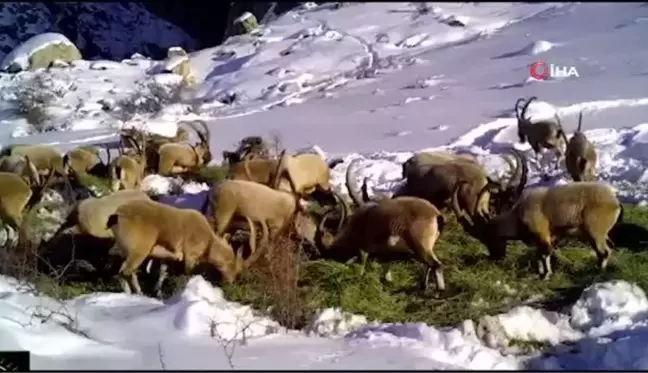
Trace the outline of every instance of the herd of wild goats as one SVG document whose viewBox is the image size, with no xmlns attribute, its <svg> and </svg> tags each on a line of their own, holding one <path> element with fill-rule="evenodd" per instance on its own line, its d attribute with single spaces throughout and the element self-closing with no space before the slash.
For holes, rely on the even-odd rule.
<svg viewBox="0 0 648 373">
<path fill-rule="evenodd" d="M 434 272 L 437 289 L 441 292 L 446 288 L 441 264 L 433 249 L 444 227 L 445 220 L 439 209 L 451 209 L 466 232 L 484 244 L 493 259 L 502 259 L 506 254 L 507 241 L 520 240 L 537 248 L 538 273 L 547 279 L 552 271 L 550 261 L 555 239 L 566 234 L 578 233 L 596 252 L 599 267 L 604 270 L 611 252 L 608 233 L 622 217 L 623 208 L 609 185 L 595 180 L 596 151 L 581 131 L 582 112 L 576 132 L 568 142 L 559 118 L 532 123 L 524 114 L 535 97 L 517 100 L 515 107 L 520 142 L 528 141 L 537 155 L 544 148 L 556 151 L 556 167 L 564 155 L 567 171 L 576 182 L 565 185 L 524 190 L 527 180 L 528 166 L 524 155 L 512 147 L 507 150 L 516 162 L 502 154 L 512 170 L 509 177 L 494 180 L 472 155 L 443 152 L 424 152 L 416 154 L 403 164 L 404 185 L 390 198 L 369 200 L 365 179 L 362 188 L 354 188 L 351 181 L 355 160 L 347 169 L 346 182 L 355 210 L 330 187 L 330 170 L 342 161 L 338 159 L 328 163 L 317 154 L 287 155 L 284 149 L 277 158 L 271 156 L 266 143 L 259 136 L 245 137 L 235 151 L 223 151 L 228 178 L 214 183 L 201 210 L 180 208 L 158 201 L 138 189 L 145 174 L 181 175 L 193 172 L 210 162 L 209 131 L 203 121 L 186 122 L 201 138 L 197 145 L 188 145 L 188 132 L 180 126 L 174 139 L 130 130 L 122 132 L 120 156 L 103 164 L 97 147 L 79 147 L 63 155 L 54 147 L 46 145 L 15 145 L 3 151 L 0 160 L 0 208 L 3 221 L 20 233 L 24 214 L 38 202 L 44 189 L 54 182 L 64 182 L 68 187 L 84 173 L 102 177 L 110 181 L 111 194 L 79 200 L 55 235 L 74 234 L 114 240 L 114 247 L 106 254 L 122 259 L 117 278 L 124 291 L 142 293 L 136 273 L 145 261 L 156 260 L 161 266 L 154 291 L 159 295 L 171 263 L 183 264 L 187 274 L 200 263 L 216 268 L 222 279 L 230 283 L 259 257 L 269 239 L 286 232 L 317 249 L 321 254 L 341 261 L 360 257 L 363 273 L 368 257 L 395 254 L 412 256 L 426 267 L 422 288 L 427 288 L 430 272 Z M 233 234 L 238 231 L 249 231 L 249 256 L 245 258 L 241 247 L 234 249 L 232 245 Z M 314 197 L 328 208 L 312 211 L 304 200 Z M 257 248 L 255 223 L 261 227 L 261 245 Z"/>
</svg>

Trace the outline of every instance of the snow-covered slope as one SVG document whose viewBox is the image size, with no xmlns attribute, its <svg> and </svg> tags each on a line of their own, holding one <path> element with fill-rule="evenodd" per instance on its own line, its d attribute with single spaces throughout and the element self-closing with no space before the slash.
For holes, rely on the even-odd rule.
<svg viewBox="0 0 648 373">
<path fill-rule="evenodd" d="M 124 58 L 135 52 L 151 55 L 163 53 L 168 47 L 177 45 L 192 49 L 194 42 L 192 38 L 176 26 L 150 13 L 141 3 L 133 2 L 100 3 L 84 2 L 37 3 L 23 2 L 0 3 L 0 60 L 17 45 L 34 35 L 45 32 L 57 32 L 65 34 L 81 51 L 85 58 Z"/>
<path fill-rule="evenodd" d="M 555 106 L 568 133 L 575 129 L 578 111 L 584 110 L 584 130 L 599 152 L 598 176 L 613 183 L 628 201 L 648 200 L 646 144 L 648 140 L 648 56 L 641 39 L 648 30 L 648 6 L 638 3 L 443 3 L 425 10 L 420 5 L 404 3 L 358 3 L 334 9 L 333 5 L 310 6 L 287 13 L 261 30 L 263 36 L 232 38 L 223 45 L 190 54 L 190 62 L 199 83 L 195 89 L 173 91 L 180 80 L 171 75 L 148 75 L 157 61 L 143 60 L 80 62 L 70 68 L 0 77 L 3 117 L 0 143 L 55 143 L 64 150 L 81 143 L 111 140 L 120 126 L 145 126 L 151 131 L 171 133 L 180 119 L 202 118 L 211 125 L 213 154 L 233 146 L 242 136 L 279 134 L 284 145 L 293 150 L 319 145 L 329 156 L 345 155 L 345 162 L 332 171 L 333 184 L 339 188 L 350 160 L 361 157 L 356 177 L 370 176 L 370 192 L 389 192 L 399 183 L 402 162 L 417 150 L 439 147 L 476 153 L 492 173 L 502 173 L 505 163 L 495 153 L 512 144 L 529 155 L 532 185 L 539 181 L 539 169 L 527 144 L 518 144 L 513 109 L 516 98 L 535 95 Z M 535 368 L 647 369 L 645 352 L 647 299 L 641 290 L 630 284 L 619 282 L 593 285 L 567 317 L 522 307 L 484 321 L 490 348 L 472 337 L 470 322 L 449 331 L 422 324 L 392 325 L 377 324 L 360 328 L 341 339 L 307 337 L 296 331 L 280 332 L 266 319 L 254 333 L 271 335 L 252 340 L 233 355 L 236 368 L 477 368 L 520 368 L 525 359 L 502 356 L 496 348 L 502 338 L 545 340 L 551 343 L 576 341 L 568 351 L 563 344 L 550 358 L 534 357 L 527 361 Z M 17 293 L 5 280 L 0 301 L 0 348 L 33 348 L 37 367 L 184 368 L 227 368 L 227 357 L 215 354 L 216 338 L 201 336 L 213 318 L 234 307 L 200 279 L 195 277 L 183 294 L 163 304 L 155 300 L 112 294 L 91 294 L 65 304 L 78 315 L 84 336 L 66 331 L 65 321 L 24 329 L 27 306 L 49 301 Z M 576 68 L 580 76 L 539 82 L 529 78 L 529 64 L 538 61 Z M 40 107 L 46 118 L 40 125 L 28 124 L 19 109 L 29 105 L 34 90 L 50 97 Z M 529 110 L 539 116 L 555 108 L 539 103 Z M 71 346 L 64 355 L 50 350 L 54 338 L 58 349 Z M 566 182 L 562 174 L 554 175 L 552 183 Z"/>
</svg>

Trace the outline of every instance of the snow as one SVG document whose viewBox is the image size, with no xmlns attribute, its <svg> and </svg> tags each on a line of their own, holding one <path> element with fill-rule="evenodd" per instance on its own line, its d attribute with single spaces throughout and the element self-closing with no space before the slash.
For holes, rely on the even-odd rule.
<svg viewBox="0 0 648 373">
<path fill-rule="evenodd" d="M 6 71 L 11 65 L 16 64 L 24 70 L 29 67 L 29 58 L 35 53 L 42 49 L 54 44 L 62 44 L 74 46 L 74 44 L 66 37 L 62 34 L 56 33 L 44 33 L 32 37 L 19 45 L 6 55 L 0 65 L 0 71 Z"/>
<path fill-rule="evenodd" d="M 334 188 L 345 194 L 344 175 L 352 160 L 359 159 L 353 174 L 357 182 L 369 177 L 369 195 L 389 195 L 401 183 L 401 164 L 416 151 L 436 149 L 473 153 L 494 176 L 501 176 L 508 167 L 498 152 L 511 145 L 528 155 L 530 170 L 529 186 L 545 184 L 529 145 L 518 143 L 514 107 L 517 98 L 537 96 L 526 116 L 533 122 L 559 115 L 569 137 L 576 128 L 578 115 L 583 110 L 583 131 L 598 150 L 597 176 L 613 185 L 624 202 L 648 204 L 648 96 L 645 89 L 648 72 L 648 51 L 639 47 L 647 30 L 645 4 L 629 3 L 439 3 L 425 11 L 416 3 L 352 3 L 338 8 L 332 4 L 307 3 L 260 27 L 258 36 L 244 35 L 230 38 L 222 45 L 188 54 L 197 88 L 181 88 L 181 76 L 151 73 L 151 68 L 165 63 L 136 57 L 118 62 L 75 61 L 70 67 L 0 76 L 0 143 L 51 143 L 65 151 L 80 144 L 115 141 L 118 129 L 132 126 L 173 137 L 180 121 L 202 119 L 210 125 L 212 154 L 233 148 L 243 136 L 279 134 L 282 144 L 293 152 L 313 151 L 328 159 L 341 157 L 345 160 L 330 172 Z M 445 329 L 420 323 L 387 324 L 337 309 L 322 309 L 304 330 L 285 330 L 247 308 L 224 300 L 221 291 L 195 276 L 184 291 L 165 301 L 122 294 L 87 294 L 64 303 L 33 294 L 20 294 L 8 278 L 0 280 L 0 348 L 31 348 L 34 368 L 73 369 L 227 369 L 231 364 L 238 369 L 497 369 L 648 369 L 648 299 L 639 287 L 621 280 L 592 284 L 571 308 L 559 313 L 524 306 Z M 209 186 L 151 174 L 143 181 L 143 189 L 172 203 L 198 205 Z M 29 100 L 33 87 L 48 96 L 43 108 L 52 131 L 40 132 L 15 110 Z M 580 77 L 536 82 L 529 75 L 529 64 L 537 61 L 577 67 Z M 514 341 L 538 341 L 553 346 L 549 354 L 525 357 Z M 228 359 L 230 344 L 217 338 L 243 335 L 239 328 L 251 324 L 242 343 Z M 45 306 L 70 312 L 29 326 Z M 548 184 L 563 184 L 570 179 L 563 171 L 553 174 Z M 213 333 L 214 320 L 227 324 Z M 549 162 L 553 154 L 545 153 L 540 162 Z"/>
</svg>

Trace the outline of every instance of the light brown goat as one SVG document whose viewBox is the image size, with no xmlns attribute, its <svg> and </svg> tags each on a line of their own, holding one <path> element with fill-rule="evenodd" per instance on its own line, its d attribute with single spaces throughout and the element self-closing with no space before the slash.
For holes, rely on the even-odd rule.
<svg viewBox="0 0 648 373">
<path fill-rule="evenodd" d="M 48 186 L 53 176 L 52 172 L 42 184 L 34 165 L 31 164 L 30 159 L 26 156 L 27 164 L 27 169 L 32 171 L 27 174 L 31 181 L 27 181 L 21 176 L 14 173 L 4 172 L 0 172 L 0 217 L 4 223 L 12 227 L 20 236 L 24 236 L 22 227 L 24 213 L 32 209 L 41 198 L 43 190 Z"/>
<path fill-rule="evenodd" d="M 113 238 L 113 234 L 111 230 L 106 228 L 108 218 L 121 206 L 139 200 L 150 200 L 147 194 L 143 192 L 134 190 L 120 190 L 99 198 L 90 198 L 79 201 L 68 215 L 65 222 L 59 228 L 54 237 L 60 234 L 83 234 L 98 238 Z"/>
<path fill-rule="evenodd" d="M 230 178 L 238 180 L 247 180 L 272 186 L 276 189 L 296 194 L 305 197 L 317 190 L 327 193 L 331 193 L 330 180 L 330 169 L 341 162 L 338 158 L 327 164 L 323 158 L 316 154 L 306 153 L 287 157 L 283 166 L 278 167 L 279 159 L 248 159 L 230 166 Z M 271 182 L 276 179 L 276 183 Z"/>
<path fill-rule="evenodd" d="M 189 134 L 185 128 L 178 126 L 177 128 L 176 135 L 172 137 L 168 137 L 153 133 L 147 133 L 134 129 L 122 130 L 121 142 L 128 145 L 130 149 L 124 154 L 131 155 L 139 154 L 137 149 L 142 148 L 146 157 L 146 170 L 150 172 L 157 172 L 159 161 L 159 148 L 166 143 L 177 143 L 181 144 L 187 142 L 189 138 Z M 182 121 L 179 125 L 183 123 Z"/>
<path fill-rule="evenodd" d="M 320 241 L 323 251 L 334 258 L 346 259 L 360 254 L 363 274 L 369 255 L 381 256 L 392 254 L 406 254 L 412 256 L 425 265 L 422 287 L 427 290 L 430 272 L 434 271 L 437 289 L 441 291 L 445 290 L 445 283 L 442 268 L 442 264 L 434 252 L 434 247 L 444 226 L 444 221 L 438 209 L 428 201 L 415 197 L 400 197 L 382 200 L 376 202 L 364 203 L 357 197 L 358 193 L 350 184 L 350 177 L 347 175 L 347 187 L 355 203 L 359 206 L 346 222 L 349 212 L 346 202 L 343 203 L 344 211 L 341 218 L 345 222 L 340 232 L 333 237 L 325 230 L 326 216 L 321 223 L 319 229 L 324 232 Z M 385 277 L 389 279 L 390 272 L 386 271 Z"/>
<path fill-rule="evenodd" d="M 194 121 L 192 122 L 184 122 L 194 129 L 200 139 L 199 144 L 193 146 L 188 144 L 174 143 L 166 143 L 161 145 L 158 150 L 158 163 L 157 170 L 160 175 L 166 176 L 179 173 L 183 173 L 200 166 L 207 165 L 212 159 L 212 157 L 209 145 L 210 139 L 210 132 L 208 127 L 204 121 Z M 202 126 L 203 131 L 199 130 L 196 125 Z"/>
<path fill-rule="evenodd" d="M 550 260 L 554 250 L 554 243 L 557 238 L 567 235 L 580 234 L 597 254 L 599 269 L 605 269 L 611 252 L 608 243 L 608 234 L 615 224 L 622 220 L 623 208 L 610 186 L 601 182 L 581 182 L 551 187 L 539 187 L 525 191 L 512 209 L 490 219 L 472 219 L 466 215 L 457 202 L 457 193 L 460 186 L 455 189 L 453 200 L 453 208 L 458 219 L 467 232 L 482 242 L 487 248 L 493 259 L 500 260 L 506 256 L 507 241 L 520 240 L 529 245 L 535 245 L 537 249 L 538 272 L 543 279 L 548 279 L 552 272 Z"/>
<path fill-rule="evenodd" d="M 564 153 L 563 149 L 567 144 L 567 139 L 558 114 L 556 111 L 553 121 L 549 119 L 535 122 L 533 122 L 525 116 L 529 106 L 538 97 L 534 96 L 526 100 L 523 98 L 518 99 L 515 105 L 515 110 L 517 121 L 519 141 L 523 143 L 528 141 L 535 153 L 536 159 L 539 163 L 540 150 L 543 148 L 555 151 L 556 155 L 555 169 L 559 169 L 559 163 Z M 520 110 L 521 104 L 525 105 Z"/>
<path fill-rule="evenodd" d="M 68 175 L 71 170 L 74 174 L 79 175 L 87 173 L 94 169 L 99 163 L 103 164 L 99 154 L 99 148 L 96 146 L 81 146 L 67 152 L 63 158 L 64 171 Z M 110 162 L 110 153 L 109 149 L 105 149 L 108 157 L 107 161 L 104 165 L 106 170 L 108 169 Z"/>
<path fill-rule="evenodd" d="M 108 218 L 107 227 L 112 229 L 116 242 L 116 249 L 125 259 L 119 271 L 119 280 L 124 292 L 129 293 L 134 289 L 136 293 L 143 294 L 138 281 L 136 271 L 147 258 L 169 261 L 184 261 L 185 273 L 190 273 L 198 263 L 204 260 L 220 271 L 224 281 L 231 283 L 244 268 L 245 263 L 240 250 L 236 252 L 226 240 L 213 232 L 206 218 L 196 210 L 177 208 L 152 201 L 136 201 L 120 206 L 115 213 Z M 255 251 L 256 239 L 254 225 L 250 222 L 250 243 L 251 251 Z M 130 285 L 126 279 L 130 279 Z"/>
<path fill-rule="evenodd" d="M 63 176 L 66 174 L 63 166 L 63 158 L 59 150 L 53 146 L 49 145 L 13 145 L 2 151 L 2 155 L 18 155 L 28 157 L 42 176 L 48 175 L 52 172 L 56 172 L 59 176 Z"/>
<path fill-rule="evenodd" d="M 144 137 L 141 144 L 132 138 L 131 142 L 135 145 L 136 154 L 123 154 L 114 159 L 110 164 L 109 169 L 109 175 L 111 183 L 111 189 L 113 192 L 121 189 L 134 190 L 139 190 L 141 182 L 145 175 L 147 160 L 145 151 L 146 147 L 146 137 Z"/>
<path fill-rule="evenodd" d="M 597 155 L 594 147 L 581 130 L 582 122 L 582 110 L 579 114 L 578 126 L 576 132 L 574 133 L 567 146 L 566 155 L 566 167 L 568 172 L 574 181 L 595 181 L 595 171 L 597 160 Z"/>
</svg>

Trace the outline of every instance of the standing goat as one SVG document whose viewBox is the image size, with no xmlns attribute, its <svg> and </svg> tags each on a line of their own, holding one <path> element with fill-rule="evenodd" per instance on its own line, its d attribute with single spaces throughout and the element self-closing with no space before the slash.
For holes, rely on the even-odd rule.
<svg viewBox="0 0 648 373">
<path fill-rule="evenodd" d="M 135 148 L 136 154 L 123 154 L 113 160 L 109 167 L 109 174 L 111 182 L 111 189 L 113 192 L 121 189 L 134 190 L 139 190 L 141 182 L 145 175 L 145 171 L 147 162 L 146 153 L 146 137 L 143 137 L 142 143 L 138 143 L 135 139 L 125 135 L 123 136 L 129 139 Z"/>
<path fill-rule="evenodd" d="M 566 167 L 568 172 L 574 181 L 595 181 L 595 171 L 597 160 L 596 150 L 592 144 L 581 130 L 583 113 L 582 110 L 579 114 L 578 125 L 576 132 L 574 133 L 567 146 L 566 155 Z"/>
<path fill-rule="evenodd" d="M 167 176 L 174 174 L 183 173 L 201 166 L 206 165 L 212 160 L 212 156 L 209 145 L 211 136 L 210 131 L 206 123 L 199 120 L 189 122 L 184 122 L 194 129 L 200 140 L 199 144 L 193 146 L 188 144 L 170 142 L 161 145 L 158 150 L 158 161 L 157 170 L 160 175 Z M 195 126 L 199 125 L 203 128 L 203 132 Z"/>
<path fill-rule="evenodd" d="M 381 256 L 392 254 L 404 254 L 412 256 L 425 265 L 422 288 L 427 290 L 430 272 L 434 271 L 437 290 L 445 291 L 445 283 L 442 268 L 442 264 L 434 252 L 434 246 L 444 226 L 444 220 L 437 208 L 426 200 L 415 197 L 400 197 L 365 203 L 359 198 L 359 194 L 351 185 L 350 169 L 347 169 L 347 186 L 350 195 L 358 207 L 351 216 L 347 203 L 343 201 L 342 228 L 335 236 L 326 231 L 325 225 L 328 215 L 321 221 L 319 229 L 323 233 L 319 241 L 323 251 L 334 257 L 345 259 L 359 255 L 361 259 L 361 270 L 363 274 L 370 255 Z M 385 273 L 385 279 L 390 280 L 390 270 Z"/>
<path fill-rule="evenodd" d="M 125 293 L 131 293 L 133 288 L 137 294 L 142 294 L 136 271 L 148 257 L 165 261 L 184 261 L 185 273 L 190 273 L 198 263 L 204 260 L 220 271 L 224 281 L 231 283 L 246 265 L 241 250 L 235 252 L 226 239 L 214 233 L 205 217 L 197 211 L 190 209 L 180 209 L 152 201 L 135 201 L 119 207 L 115 213 L 109 217 L 106 227 L 112 229 L 116 242 L 116 249 L 125 259 L 119 271 L 119 281 Z M 250 248 L 254 253 L 256 236 L 254 225 L 250 222 Z M 167 271 L 161 269 L 156 290 L 158 294 Z M 130 285 L 126 279 L 130 279 Z"/>
<path fill-rule="evenodd" d="M 457 218 L 466 231 L 485 245 L 493 259 L 500 260 L 506 256 L 507 241 L 520 240 L 529 245 L 535 245 L 537 249 L 538 272 L 543 279 L 549 278 L 552 272 L 550 260 L 554 250 L 555 238 L 570 234 L 579 233 L 597 254 L 599 269 L 605 269 L 611 252 L 608 243 L 608 234 L 615 224 L 622 220 L 623 208 L 610 186 L 600 182 L 581 182 L 551 187 L 538 187 L 524 192 L 512 209 L 490 219 L 476 217 L 473 221 L 459 206 L 457 197 L 460 186 L 457 186 L 453 195 L 453 208 Z"/>
<path fill-rule="evenodd" d="M 443 158 L 440 153 L 433 159 L 428 157 L 427 163 L 412 163 L 407 168 L 408 179 L 405 185 L 393 195 L 396 197 L 403 196 L 413 196 L 426 199 L 438 208 L 445 208 L 450 207 L 452 193 L 458 182 L 465 181 L 460 191 L 460 204 L 472 214 L 489 215 L 491 200 L 495 200 L 499 204 L 510 203 L 510 199 L 515 200 L 526 183 L 528 171 L 522 154 L 512 147 L 506 150 L 516 158 L 516 165 L 512 164 L 507 157 L 502 156 L 513 169 L 507 182 L 495 180 L 489 176 L 484 168 L 475 161 L 471 161 L 453 156 Z M 491 198 L 491 194 L 497 195 L 497 199 Z"/>
<path fill-rule="evenodd" d="M 527 100 L 523 98 L 518 99 L 515 105 L 515 112 L 517 120 L 518 132 L 519 141 L 523 143 L 528 141 L 534 151 L 536 159 L 539 163 L 539 158 L 542 147 L 543 148 L 555 151 L 556 157 L 555 169 L 559 169 L 559 163 L 563 155 L 562 147 L 567 146 L 567 139 L 561 123 L 560 118 L 556 110 L 553 120 L 549 119 L 535 122 L 525 116 L 529 106 L 534 100 L 538 100 L 536 96 L 533 96 Z M 521 109 L 520 105 L 524 105 Z"/>
<path fill-rule="evenodd" d="M 226 164 L 231 165 L 247 160 L 258 158 L 263 159 L 269 159 L 269 153 L 267 145 L 263 139 L 259 136 L 249 136 L 244 138 L 240 141 L 239 145 L 235 151 L 223 151 L 223 160 Z"/>
</svg>

